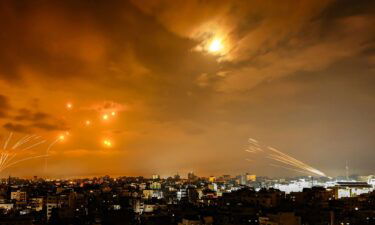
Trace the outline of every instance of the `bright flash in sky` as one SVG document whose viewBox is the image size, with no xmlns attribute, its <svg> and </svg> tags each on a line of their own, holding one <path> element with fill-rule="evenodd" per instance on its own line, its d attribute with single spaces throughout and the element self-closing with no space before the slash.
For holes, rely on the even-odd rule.
<svg viewBox="0 0 375 225">
<path fill-rule="evenodd" d="M 112 143 L 109 139 L 105 139 L 103 142 L 104 146 L 107 147 L 112 147 Z"/>
<path fill-rule="evenodd" d="M 114 111 L 110 113 L 112 114 L 110 115 L 115 116 L 116 114 L 116 112 Z"/>
<path fill-rule="evenodd" d="M 67 110 L 68 109 L 72 109 L 73 106 L 72 103 L 68 102 L 66 105 Z"/>
<path fill-rule="evenodd" d="M 109 118 L 107 114 L 104 114 L 102 117 L 103 120 L 108 120 L 108 118 Z"/>
<path fill-rule="evenodd" d="M 60 135 L 59 138 L 60 141 L 64 141 L 65 139 L 65 135 Z"/>
<path fill-rule="evenodd" d="M 223 44 L 221 39 L 216 38 L 214 39 L 209 43 L 208 50 L 213 53 L 216 53 L 222 50 L 223 48 Z"/>
</svg>

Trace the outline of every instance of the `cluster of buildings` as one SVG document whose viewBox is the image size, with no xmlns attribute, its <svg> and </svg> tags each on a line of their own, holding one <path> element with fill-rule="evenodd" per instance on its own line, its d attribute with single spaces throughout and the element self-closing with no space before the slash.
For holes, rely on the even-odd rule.
<svg viewBox="0 0 375 225">
<path fill-rule="evenodd" d="M 2 180 L 0 186 L 0 225 L 35 224 L 115 224 L 206 225 L 222 224 L 277 225 L 326 225 L 375 224 L 375 180 L 373 176 L 363 177 L 354 177 L 350 180 L 304 177 L 292 179 L 274 179 L 248 174 L 232 177 L 228 175 L 217 177 L 198 177 L 194 173 L 190 173 L 183 179 L 178 175 L 166 179 L 154 174 L 151 178 L 137 177 L 123 177 L 113 178 L 106 176 L 97 178 L 64 180 L 26 179 L 10 178 Z"/>
</svg>

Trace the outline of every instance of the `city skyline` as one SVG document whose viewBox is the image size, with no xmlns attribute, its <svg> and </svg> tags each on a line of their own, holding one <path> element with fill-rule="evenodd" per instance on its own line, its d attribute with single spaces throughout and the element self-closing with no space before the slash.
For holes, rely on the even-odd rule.
<svg viewBox="0 0 375 225">
<path fill-rule="evenodd" d="M 348 166 L 350 174 L 368 175 L 374 174 L 375 140 L 373 136 L 375 129 L 375 41 L 375 1 L 325 0 L 286 1 L 282 4 L 262 1 L 216 1 L 117 0 L 111 1 L 1 1 L 0 9 L 0 84 L 0 177 L 14 176 L 79 177 L 104 175 L 139 176 L 186 174 L 191 171 L 202 176 L 249 173 L 273 177 L 307 175 L 334 177 L 346 175 Z M 11 164 L 27 158 L 31 159 Z"/>
</svg>

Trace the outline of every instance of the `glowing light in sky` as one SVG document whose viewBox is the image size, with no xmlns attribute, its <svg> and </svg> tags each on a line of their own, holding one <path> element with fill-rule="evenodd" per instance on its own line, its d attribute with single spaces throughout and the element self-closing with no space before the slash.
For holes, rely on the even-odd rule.
<svg viewBox="0 0 375 225">
<path fill-rule="evenodd" d="M 68 102 L 66 105 L 67 110 L 68 109 L 72 109 L 73 105 L 71 102 Z"/>
<path fill-rule="evenodd" d="M 114 111 L 110 113 L 112 114 L 110 115 L 115 116 L 116 114 L 116 112 Z"/>
<path fill-rule="evenodd" d="M 110 117 L 106 114 L 105 113 L 102 117 L 103 120 L 108 120 L 109 118 Z"/>
<path fill-rule="evenodd" d="M 106 139 L 103 141 L 103 145 L 106 147 L 112 147 L 112 144 L 111 140 L 107 139 Z"/>
<path fill-rule="evenodd" d="M 221 39 L 217 38 L 214 38 L 209 44 L 208 49 L 210 52 L 215 53 L 220 52 L 223 48 L 224 47 Z"/>
<path fill-rule="evenodd" d="M 60 135 L 59 138 L 60 141 L 64 141 L 65 139 L 65 135 Z"/>
<path fill-rule="evenodd" d="M 91 121 L 90 120 L 86 120 L 85 123 L 86 126 L 90 126 L 91 125 Z"/>
</svg>

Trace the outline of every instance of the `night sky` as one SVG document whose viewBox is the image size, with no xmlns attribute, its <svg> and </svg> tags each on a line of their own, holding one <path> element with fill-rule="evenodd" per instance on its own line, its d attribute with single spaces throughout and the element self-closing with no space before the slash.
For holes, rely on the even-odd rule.
<svg viewBox="0 0 375 225">
<path fill-rule="evenodd" d="M 0 176 L 30 176 L 35 175 L 55 177 L 106 175 L 144 175 L 158 174 L 165 176 L 192 171 L 199 175 L 213 175 L 249 173 L 272 176 L 289 176 L 300 175 L 289 170 L 273 167 L 265 157 L 244 151 L 252 138 L 267 146 L 272 146 L 332 176 L 345 175 L 345 165 L 347 160 L 352 174 L 374 174 L 375 143 L 375 0 L 287 0 L 283 1 L 259 0 L 157 0 L 109 1 L 79 0 L 49 1 L 29 0 L 9 1 L 5 0 L 0 3 L 0 148 L 4 152 L 4 142 L 12 135 L 7 148 L 26 135 L 35 135 L 40 139 L 30 141 L 26 146 L 41 140 L 47 141 L 17 154 L 18 159 L 45 154 L 50 143 L 57 140 L 48 153 L 48 167 L 44 157 L 24 161 L 2 171 Z"/>
</svg>

